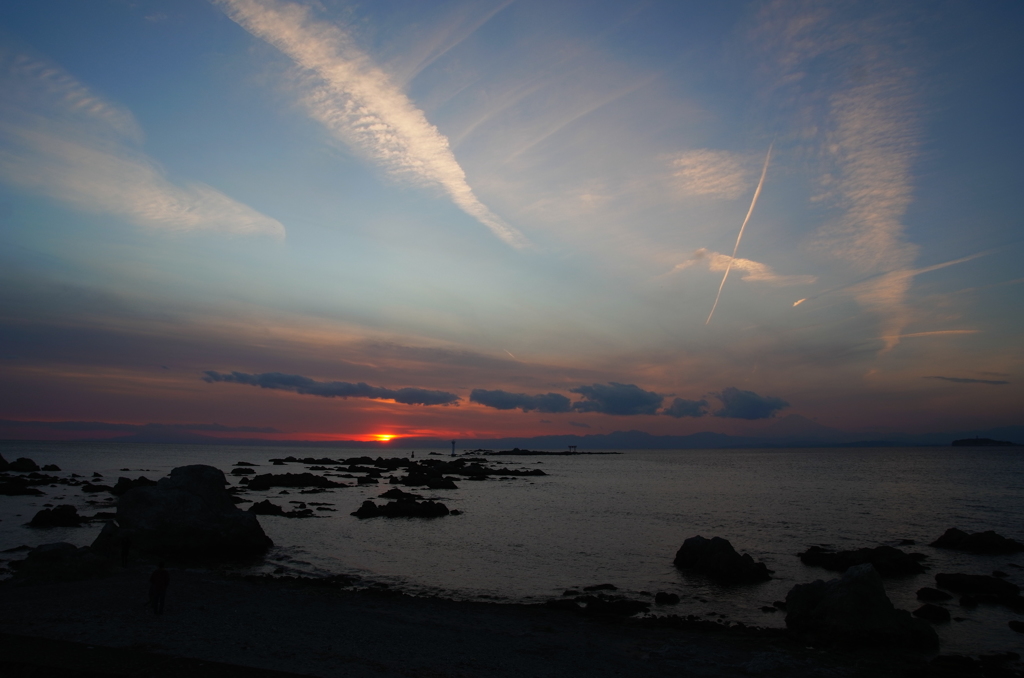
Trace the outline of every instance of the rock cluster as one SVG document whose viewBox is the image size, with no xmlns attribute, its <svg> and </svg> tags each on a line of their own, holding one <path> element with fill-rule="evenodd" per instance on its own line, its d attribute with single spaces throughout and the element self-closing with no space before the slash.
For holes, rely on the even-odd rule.
<svg viewBox="0 0 1024 678">
<path fill-rule="evenodd" d="M 811 641 L 829 641 L 872 644 L 882 644 L 929 649 L 938 647 L 938 638 L 934 630 L 925 622 L 914 618 L 908 611 L 896 609 L 886 594 L 880 576 L 872 564 L 867 563 L 850 568 L 841 578 L 826 582 L 821 580 L 792 587 L 786 598 L 786 625 L 790 630 Z"/>
<path fill-rule="evenodd" d="M 358 510 L 350 514 L 359 518 L 385 517 L 389 518 L 402 517 L 412 517 L 431 518 L 447 516 L 452 513 L 444 504 L 428 500 L 418 501 L 411 499 L 399 499 L 399 500 L 378 506 L 371 500 L 364 501 Z"/>
<path fill-rule="evenodd" d="M 675 556 L 674 563 L 677 568 L 695 571 L 725 584 L 751 583 L 765 581 L 771 579 L 771 572 L 764 563 L 755 562 L 749 554 L 739 555 L 728 540 L 718 537 L 707 539 L 699 535 L 685 540 Z"/>
<path fill-rule="evenodd" d="M 929 545 L 933 547 L 963 551 L 979 554 L 1011 554 L 1024 551 L 1024 545 L 1016 541 L 1002 536 L 991 530 L 979 533 L 969 534 L 956 528 L 950 528 L 940 537 Z"/>
<path fill-rule="evenodd" d="M 830 571 L 844 572 L 851 567 L 868 563 L 872 564 L 882 577 L 904 576 L 923 573 L 927 569 L 919 562 L 927 556 L 915 553 L 909 554 L 897 548 L 883 545 L 878 547 L 836 552 L 819 546 L 812 546 L 802 553 L 798 554 L 802 562 L 807 565 L 821 567 Z"/>
<path fill-rule="evenodd" d="M 236 558 L 261 554 L 273 545 L 259 524 L 255 514 L 237 509 L 230 493 L 225 489 L 226 479 L 221 470 L 205 465 L 178 467 L 154 486 L 133 487 L 120 497 L 117 510 L 118 529 L 109 522 L 93 544 L 98 551 L 109 553 L 119 548 L 121 540 L 129 537 L 133 547 L 141 552 L 164 556 L 195 558 Z"/>
</svg>

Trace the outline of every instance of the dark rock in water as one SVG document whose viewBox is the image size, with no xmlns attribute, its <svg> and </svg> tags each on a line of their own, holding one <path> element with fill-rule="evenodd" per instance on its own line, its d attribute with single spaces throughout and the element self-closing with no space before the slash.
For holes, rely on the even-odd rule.
<svg viewBox="0 0 1024 678">
<path fill-rule="evenodd" d="M 20 472 L 36 472 L 40 470 L 39 466 L 32 460 L 28 458 L 19 458 L 14 461 L 9 463 L 7 467 L 7 471 Z"/>
<path fill-rule="evenodd" d="M 88 493 L 111 492 L 113 491 L 113 488 L 109 486 L 101 484 L 93 484 L 87 482 L 82 485 L 81 488 L 82 491 Z"/>
<path fill-rule="evenodd" d="M 573 589 L 568 589 L 563 592 L 562 596 L 564 597 L 571 596 L 578 596 L 580 595 L 580 591 Z"/>
<path fill-rule="evenodd" d="M 600 591 L 607 590 L 614 591 L 618 589 L 615 585 L 608 583 L 604 583 L 606 584 L 601 584 L 584 587 L 583 590 L 586 592 Z"/>
<path fill-rule="evenodd" d="M 932 547 L 964 551 L 980 554 L 1010 554 L 1024 551 L 1024 545 L 1014 540 L 1006 538 L 991 530 L 979 533 L 969 534 L 956 528 L 950 528 L 939 538 L 930 544 Z"/>
<path fill-rule="evenodd" d="M 141 476 L 134 480 L 126 477 L 119 477 L 117 482 L 110 492 L 116 496 L 121 496 L 129 490 L 138 487 L 154 486 L 158 483 L 143 476 Z"/>
<path fill-rule="evenodd" d="M 965 594 L 993 594 L 999 596 L 1017 596 L 1020 592 L 1020 587 L 1001 579 L 985 575 L 951 574 L 941 573 L 934 576 L 939 587 L 953 592 Z"/>
<path fill-rule="evenodd" d="M 785 621 L 790 630 L 811 641 L 823 640 L 863 644 L 885 644 L 905 647 L 934 648 L 938 647 L 938 638 L 934 630 L 925 622 L 914 618 L 908 611 L 896 609 L 885 593 L 881 578 L 874 566 L 868 563 L 850 568 L 841 578 L 825 582 L 820 580 L 794 586 L 786 597 L 787 613 Z"/>
<path fill-rule="evenodd" d="M 899 546 L 911 546 L 916 545 L 916 541 L 912 539 L 901 539 L 898 545 Z"/>
<path fill-rule="evenodd" d="M 0 472 L 4 472 L 9 470 L 9 462 L 6 461 L 2 455 L 0 455 Z"/>
<path fill-rule="evenodd" d="M 205 465 L 178 467 L 154 486 L 134 487 L 120 497 L 116 514 L 121 530 L 108 531 L 106 527 L 92 546 L 103 554 L 115 549 L 117 538 L 130 538 L 133 547 L 140 552 L 163 556 L 197 558 L 238 558 L 261 554 L 272 545 L 254 514 L 240 509 L 234 505 L 231 494 L 225 489 L 226 479 L 221 470 Z"/>
<path fill-rule="evenodd" d="M 773 606 L 777 609 L 783 611 L 787 611 L 787 606 L 785 601 L 781 601 L 777 600 L 778 601 L 773 601 Z"/>
<path fill-rule="evenodd" d="M 305 518 L 314 516 L 313 509 L 308 509 L 300 501 L 300 505 L 296 510 L 290 511 L 286 511 L 281 507 L 267 500 L 255 503 L 249 507 L 247 511 L 259 515 L 275 515 L 290 518 Z"/>
<path fill-rule="evenodd" d="M 371 484 L 378 484 L 379 480 L 376 478 L 366 476 L 368 477 L 360 477 L 356 480 L 358 485 Z"/>
<path fill-rule="evenodd" d="M 91 477 L 96 478 L 101 478 L 104 476 L 98 472 L 95 472 L 94 470 Z"/>
<path fill-rule="evenodd" d="M 954 597 L 951 594 L 934 588 L 924 587 L 916 591 L 916 599 L 927 602 L 940 602 L 950 600 Z"/>
<path fill-rule="evenodd" d="M 248 484 L 249 490 L 266 490 L 272 487 L 308 487 L 321 488 L 344 487 L 345 485 L 311 473 L 302 473 L 296 474 L 286 473 L 284 474 L 267 474 L 257 475 L 251 478 Z"/>
<path fill-rule="evenodd" d="M 76 508 L 71 505 L 61 505 L 51 509 L 44 509 L 36 513 L 28 526 L 39 528 L 56 527 L 77 527 L 87 519 L 79 515 Z"/>
<path fill-rule="evenodd" d="M 45 493 L 35 488 L 31 487 L 19 478 L 10 478 L 0 483 L 0 495 L 7 496 L 43 496 Z"/>
<path fill-rule="evenodd" d="M 1009 628 L 1014 631 L 1020 633 L 1024 633 L 1024 622 L 1016 620 L 1012 620 L 1008 622 Z"/>
<path fill-rule="evenodd" d="M 16 578 L 37 581 L 60 581 L 77 580 L 106 575 L 111 572 L 114 566 L 113 562 L 97 553 L 89 547 L 79 548 L 64 542 L 45 544 L 30 551 L 26 559 L 12 562 Z"/>
<path fill-rule="evenodd" d="M 969 595 L 965 595 L 960 598 L 959 603 L 961 607 L 969 608 L 973 608 L 978 606 L 979 602 L 975 597 Z"/>
<path fill-rule="evenodd" d="M 768 613 L 774 613 L 778 611 L 778 609 L 773 606 L 769 606 L 765 605 L 767 606 L 763 606 L 759 609 L 763 612 Z"/>
<path fill-rule="evenodd" d="M 883 545 L 875 548 L 863 548 L 855 550 L 835 552 L 818 546 L 812 546 L 798 556 L 804 564 L 834 571 L 843 572 L 853 566 L 871 563 L 882 577 L 903 576 L 924 573 L 926 569 L 913 554 L 908 554 L 901 550 L 890 546 Z"/>
<path fill-rule="evenodd" d="M 655 603 L 661 605 L 674 605 L 680 603 L 680 598 L 676 593 L 658 592 L 655 596 Z"/>
<path fill-rule="evenodd" d="M 47 472 L 58 472 L 62 470 L 57 465 L 53 464 L 49 464 L 43 466 L 41 470 Z"/>
<path fill-rule="evenodd" d="M 420 494 L 405 492 L 397 488 L 393 488 L 383 493 L 378 497 L 390 499 L 411 499 L 418 500 L 423 498 Z"/>
<path fill-rule="evenodd" d="M 677 568 L 693 570 L 723 583 L 750 583 L 770 580 L 770 572 L 765 564 L 755 562 L 749 554 L 738 554 L 728 540 L 718 537 L 707 539 L 697 535 L 686 540 L 676 554 L 674 563 Z"/>
<path fill-rule="evenodd" d="M 249 467 L 258 466 L 258 464 L 242 461 L 238 461 L 233 465 L 237 467 L 241 466 L 245 466 Z"/>
<path fill-rule="evenodd" d="M 254 469 L 247 467 L 238 467 L 231 470 L 231 475 L 235 476 L 254 475 L 257 473 Z"/>
<path fill-rule="evenodd" d="M 389 518 L 404 517 L 414 517 L 431 518 L 447 516 L 451 511 L 442 503 L 430 501 L 419 501 L 403 499 L 378 506 L 369 500 L 363 502 L 360 508 L 351 514 L 359 518 L 385 517 Z"/>
<path fill-rule="evenodd" d="M 944 608 L 930 603 L 926 603 L 912 613 L 914 616 L 933 623 L 948 623 L 951 618 L 950 613 Z"/>
<path fill-rule="evenodd" d="M 281 506 L 274 504 L 268 500 L 255 503 L 246 510 L 257 515 L 284 515 L 285 511 Z"/>
</svg>

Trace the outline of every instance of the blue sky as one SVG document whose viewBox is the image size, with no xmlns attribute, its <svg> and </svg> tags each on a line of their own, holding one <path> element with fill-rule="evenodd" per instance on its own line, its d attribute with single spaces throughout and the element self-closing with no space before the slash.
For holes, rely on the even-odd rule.
<svg viewBox="0 0 1024 678">
<path fill-rule="evenodd" d="M 641 429 L 654 433 L 751 432 L 791 413 L 849 431 L 932 430 L 1021 424 L 1023 234 L 1018 197 L 1022 180 L 1021 8 L 1016 4 L 836 2 L 286 2 L 274 0 L 203 2 L 43 2 L 0 7 L 0 321 L 3 419 L 20 421 L 203 422 L 278 429 L 289 436 L 356 438 L 383 434 L 485 436 Z"/>
</svg>

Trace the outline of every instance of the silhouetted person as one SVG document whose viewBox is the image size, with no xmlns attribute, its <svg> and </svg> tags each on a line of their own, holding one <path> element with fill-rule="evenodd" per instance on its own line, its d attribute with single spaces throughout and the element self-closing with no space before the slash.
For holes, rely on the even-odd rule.
<svg viewBox="0 0 1024 678">
<path fill-rule="evenodd" d="M 150 578 L 149 603 L 155 614 L 160 615 L 163 611 L 166 592 L 170 579 L 164 563 L 160 562 L 158 567 L 152 574 Z"/>
</svg>

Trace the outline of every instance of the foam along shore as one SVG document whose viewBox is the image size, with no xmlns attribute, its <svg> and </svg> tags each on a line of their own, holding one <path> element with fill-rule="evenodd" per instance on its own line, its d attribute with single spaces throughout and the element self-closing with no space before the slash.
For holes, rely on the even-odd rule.
<svg viewBox="0 0 1024 678">
<path fill-rule="evenodd" d="M 294 580 L 244 579 L 209 570 L 172 569 L 164 615 L 156 616 L 144 606 L 152 564 L 138 562 L 105 578 L 29 585 L 0 584 L 1 641 L 21 648 L 16 656 L 7 654 L 3 660 L 33 667 L 60 666 L 62 654 L 82 646 L 58 645 L 67 641 L 105 649 L 109 661 L 182 664 L 182 658 L 321 677 L 456 676 L 642 676 L 646 677 L 783 675 L 793 677 L 905 675 L 906 669 L 925 666 L 926 657 L 867 650 L 816 649 L 790 639 L 782 632 L 729 629 L 716 624 L 697 628 L 633 619 L 587 617 L 539 606 L 454 601 L 438 598 L 417 598 L 374 587 L 357 590 Z M 34 637 L 33 642 L 15 643 L 10 636 Z M 94 669 L 100 675 L 120 675 L 117 671 Z M 37 656 L 25 656 L 29 647 L 40 648 Z M 224 670 L 220 675 L 245 675 Z"/>
</svg>

